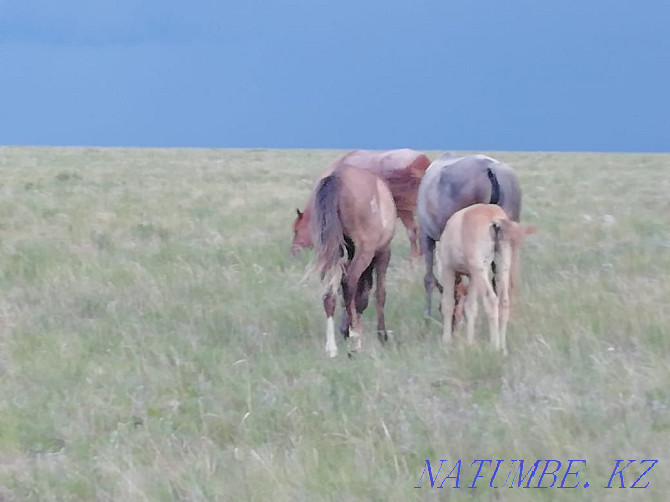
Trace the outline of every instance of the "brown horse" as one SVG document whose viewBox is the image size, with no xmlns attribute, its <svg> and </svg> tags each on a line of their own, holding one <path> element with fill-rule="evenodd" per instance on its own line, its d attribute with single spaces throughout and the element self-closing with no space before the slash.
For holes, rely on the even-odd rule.
<svg viewBox="0 0 670 502">
<path fill-rule="evenodd" d="M 510 296 L 516 287 L 519 249 L 524 235 L 533 233 L 536 229 L 531 226 L 522 226 L 510 220 L 501 206 L 490 204 L 476 204 L 456 212 L 448 221 L 437 245 L 437 265 L 440 281 L 445 291 L 456 291 L 457 302 L 455 307 L 453 295 L 443 293 L 441 307 L 444 319 L 442 340 L 446 343 L 451 341 L 453 327 L 452 318 L 458 321 L 462 314 L 462 298 L 465 297 L 465 316 L 467 323 L 467 340 L 471 345 L 474 341 L 474 328 L 477 311 L 477 297 L 481 294 L 488 319 L 492 346 L 506 354 L 506 333 L 510 307 Z M 462 274 L 470 279 L 467 288 L 461 283 L 456 287 L 457 276 Z M 495 292 L 490 277 L 491 270 L 495 270 Z"/>
<path fill-rule="evenodd" d="M 333 316 L 336 304 L 336 291 L 341 284 L 346 315 L 345 338 L 349 338 L 350 355 L 361 347 L 361 330 L 360 315 L 367 306 L 369 293 L 372 286 L 372 273 L 376 270 L 377 333 L 381 342 L 387 339 L 384 316 L 385 292 L 385 275 L 391 256 L 390 243 L 394 233 L 396 211 L 391 193 L 385 182 L 370 171 L 346 165 L 338 165 L 334 171 L 319 182 L 313 198 L 312 232 L 317 256 L 317 265 L 324 288 L 323 303 L 327 319 L 325 352 L 331 357 L 337 356 L 337 346 L 335 341 Z"/>
<path fill-rule="evenodd" d="M 417 227 L 414 216 L 416 208 L 418 187 L 422 177 L 431 161 L 425 155 L 410 149 L 398 149 L 386 151 L 353 150 L 332 164 L 320 175 L 319 180 L 333 172 L 340 165 L 348 165 L 372 171 L 384 180 L 388 184 L 396 206 L 398 216 L 405 227 L 410 241 L 412 256 L 418 256 L 420 252 L 417 242 Z M 310 230 L 311 208 L 313 197 L 313 192 L 304 211 L 297 210 L 297 216 L 293 224 L 294 235 L 291 248 L 292 253 L 296 254 L 301 248 L 313 246 Z"/>
<path fill-rule="evenodd" d="M 424 254 L 426 269 L 424 280 L 426 303 L 424 315 L 430 318 L 432 289 L 435 285 L 442 293 L 442 288 L 433 275 L 433 263 L 435 243 L 439 240 L 447 221 L 456 211 L 476 203 L 492 203 L 501 206 L 513 221 L 519 221 L 521 205 L 521 190 L 515 173 L 508 165 L 483 155 L 475 155 L 456 157 L 450 154 L 443 154 L 430 165 L 421 181 L 418 192 L 417 210 L 420 230 L 420 241 Z"/>
</svg>

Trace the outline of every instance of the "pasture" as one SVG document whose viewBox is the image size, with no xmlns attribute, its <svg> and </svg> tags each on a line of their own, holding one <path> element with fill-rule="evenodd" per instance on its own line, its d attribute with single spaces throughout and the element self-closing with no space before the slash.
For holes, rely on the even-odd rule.
<svg viewBox="0 0 670 502">
<path fill-rule="evenodd" d="M 523 190 L 522 221 L 540 228 L 522 247 L 521 294 L 512 305 L 507 359 L 489 349 L 485 315 L 479 315 L 476 348 L 464 347 L 462 331 L 447 352 L 440 348 L 441 325 L 424 323 L 423 261 L 409 259 L 409 243 L 398 220 L 387 282 L 386 323 L 393 339 L 383 348 L 376 340 L 374 301 L 363 316 L 363 351 L 350 361 L 339 336 L 340 356 L 331 360 L 324 355 L 325 323 L 318 277 L 304 274 L 313 252 L 290 261 L 291 222 L 306 200 L 314 177 L 342 151 L 0 148 L 0 500 L 228 500 L 233 501 L 410 500 L 606 500 L 665 500 L 670 487 L 668 446 L 670 442 L 670 197 L 670 155 L 622 154 L 487 153 L 514 166 Z M 588 489 L 492 489 L 485 477 L 471 490 L 474 459 L 560 459 L 586 459 L 578 480 L 591 483 Z M 604 489 L 617 459 L 660 459 L 645 479 L 648 489 Z M 426 461 L 463 459 L 461 489 L 430 488 L 425 474 L 420 489 L 415 489 Z M 635 464 L 623 472 L 628 487 L 643 470 Z"/>
</svg>

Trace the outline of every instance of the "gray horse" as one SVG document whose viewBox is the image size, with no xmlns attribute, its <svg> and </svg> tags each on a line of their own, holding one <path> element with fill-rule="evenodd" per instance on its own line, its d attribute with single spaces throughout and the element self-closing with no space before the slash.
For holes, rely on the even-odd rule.
<svg viewBox="0 0 670 502">
<path fill-rule="evenodd" d="M 492 158 L 482 155 L 476 155 L 457 157 L 450 153 L 445 153 L 431 163 L 424 175 L 418 189 L 417 209 L 420 232 L 420 244 L 424 252 L 426 271 L 424 282 L 426 294 L 426 305 L 424 315 L 430 318 L 432 290 L 435 285 L 441 293 L 442 288 L 434 276 L 433 267 L 435 243 L 439 240 L 448 219 L 459 210 L 476 203 L 490 203 L 500 205 L 512 220 L 518 222 L 520 217 L 521 201 L 521 192 L 517 177 L 511 167 Z"/>
</svg>

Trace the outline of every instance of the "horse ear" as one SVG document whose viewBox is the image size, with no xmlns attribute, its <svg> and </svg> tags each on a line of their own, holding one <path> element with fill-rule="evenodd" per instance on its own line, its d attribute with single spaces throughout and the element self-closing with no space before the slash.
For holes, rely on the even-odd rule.
<svg viewBox="0 0 670 502">
<path fill-rule="evenodd" d="M 523 233 L 526 235 L 530 235 L 535 233 L 538 229 L 537 227 L 533 225 L 528 225 L 530 226 L 525 226 L 523 229 Z"/>
<path fill-rule="evenodd" d="M 297 207 L 296 210 L 298 219 L 301 219 L 303 215 L 303 214 Z"/>
</svg>

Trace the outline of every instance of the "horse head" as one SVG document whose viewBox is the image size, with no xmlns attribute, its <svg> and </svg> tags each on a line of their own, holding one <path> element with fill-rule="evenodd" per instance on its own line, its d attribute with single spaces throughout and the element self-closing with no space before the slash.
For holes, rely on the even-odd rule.
<svg viewBox="0 0 670 502">
<path fill-rule="evenodd" d="M 293 230 L 294 234 L 291 246 L 291 252 L 292 256 L 296 256 L 300 252 L 302 248 L 311 248 L 313 244 L 311 235 L 309 219 L 306 215 L 306 213 L 296 209 L 297 215 L 293 223 Z"/>
</svg>

